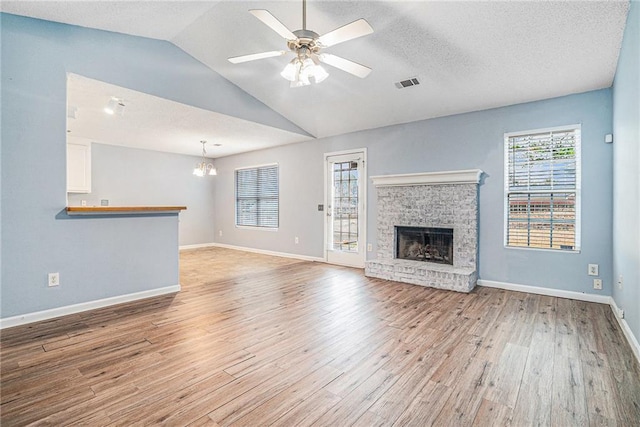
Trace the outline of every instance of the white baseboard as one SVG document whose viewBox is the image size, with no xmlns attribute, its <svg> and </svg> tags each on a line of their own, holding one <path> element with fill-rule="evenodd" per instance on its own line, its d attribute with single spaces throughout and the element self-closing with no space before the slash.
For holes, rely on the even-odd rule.
<svg viewBox="0 0 640 427">
<path fill-rule="evenodd" d="M 508 283 L 479 279 L 476 284 L 480 286 L 496 288 L 521 292 L 550 296 L 565 298 L 583 301 L 610 304 L 610 296 L 570 291 L 560 290 L 556 289 Z"/>
<path fill-rule="evenodd" d="M 634 335 L 629 326 L 627 321 L 623 317 L 623 311 L 617 305 L 614 299 L 610 296 L 610 305 L 615 317 L 617 320 L 635 356 L 640 364 L 640 345 L 637 339 Z"/>
<path fill-rule="evenodd" d="M 640 345 L 637 340 L 626 321 L 622 316 L 622 311 L 617 305 L 612 297 L 608 296 L 547 288 L 486 280 L 479 279 L 477 283 L 478 286 L 490 287 L 521 292 L 572 299 L 576 300 L 606 304 L 610 306 L 636 358 L 640 363 Z"/>
<path fill-rule="evenodd" d="M 199 244 L 185 245 L 179 246 L 179 251 L 185 250 L 189 250 L 203 248 L 212 247 L 216 245 L 215 243 L 205 243 L 203 244 Z"/>
<path fill-rule="evenodd" d="M 180 284 L 171 286 L 134 293 L 106 298 L 52 309 L 41 311 L 0 319 L 0 329 L 12 327 L 54 318 L 77 313 L 109 306 L 162 295 L 179 292 L 181 288 Z"/>
<path fill-rule="evenodd" d="M 208 246 L 217 247 L 248 252 L 261 254 L 281 257 L 288 258 L 297 259 L 306 261 L 321 262 L 325 262 L 324 258 L 295 254 L 280 252 L 238 246 L 225 244 L 221 243 L 213 243 Z"/>
</svg>

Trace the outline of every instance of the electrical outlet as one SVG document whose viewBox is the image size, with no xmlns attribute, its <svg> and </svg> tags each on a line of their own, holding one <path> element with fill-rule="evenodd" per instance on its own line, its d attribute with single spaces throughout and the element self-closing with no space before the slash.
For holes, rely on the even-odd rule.
<svg viewBox="0 0 640 427">
<path fill-rule="evenodd" d="M 222 237 L 223 235 L 223 231 L 221 230 L 219 230 L 219 236 Z"/>
<path fill-rule="evenodd" d="M 87 205 L 87 201 L 85 200 L 81 200 L 81 205 L 82 207 L 86 207 Z"/>
<path fill-rule="evenodd" d="M 617 281 L 618 285 L 618 289 L 622 289 L 623 287 L 623 275 L 619 275 L 618 282 Z"/>
<path fill-rule="evenodd" d="M 372 245 L 373 244 L 369 243 L 367 245 L 367 250 L 368 252 L 372 252 Z"/>
<path fill-rule="evenodd" d="M 593 288 L 596 290 L 602 290 L 602 279 L 593 279 Z"/>
<path fill-rule="evenodd" d="M 588 264 L 588 275 L 593 276 L 598 276 L 599 274 L 599 268 L 598 264 Z"/>
<path fill-rule="evenodd" d="M 48 276 L 48 286 L 50 287 L 59 286 L 59 273 L 55 272 L 57 273 L 49 273 Z"/>
<path fill-rule="evenodd" d="M 299 239 L 297 236 L 294 238 L 295 244 L 299 244 Z"/>
</svg>

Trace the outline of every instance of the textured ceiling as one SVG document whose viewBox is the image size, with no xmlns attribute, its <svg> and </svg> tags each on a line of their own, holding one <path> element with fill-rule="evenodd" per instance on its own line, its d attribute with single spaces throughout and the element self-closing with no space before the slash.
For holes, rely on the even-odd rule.
<svg viewBox="0 0 640 427">
<path fill-rule="evenodd" d="M 213 6 L 216 1 L 133 1 L 129 0 L 123 1 L 76 0 L 60 1 L 3 1 L 0 6 L 1 10 L 9 13 L 104 30 L 164 40 L 170 40 Z"/>
<path fill-rule="evenodd" d="M 322 34 L 360 18 L 365 18 L 374 29 L 375 33 L 330 48 L 326 51 L 366 65 L 374 69 L 367 78 L 361 79 L 327 66 L 330 77 L 319 85 L 291 89 L 279 73 L 288 61 L 286 56 L 233 65 L 228 62 L 227 57 L 286 48 L 284 40 L 249 13 L 249 9 L 267 9 L 292 31 L 301 28 L 301 1 L 228 1 L 164 2 L 160 1 L 96 2 L 2 2 L 2 11 L 84 26 L 168 40 L 199 60 L 312 135 L 320 137 L 577 93 L 612 86 L 629 3 L 625 1 L 397 1 L 339 1 L 309 0 L 307 7 L 307 28 Z M 417 75 L 420 85 L 400 90 L 393 83 Z"/>
</svg>

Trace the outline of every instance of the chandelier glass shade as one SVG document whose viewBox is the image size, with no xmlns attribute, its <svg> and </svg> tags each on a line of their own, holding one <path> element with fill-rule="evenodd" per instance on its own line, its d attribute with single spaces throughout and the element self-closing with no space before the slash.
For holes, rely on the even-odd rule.
<svg viewBox="0 0 640 427">
<path fill-rule="evenodd" d="M 207 163 L 206 156 L 205 158 L 206 152 L 205 147 L 206 141 L 200 141 L 202 145 L 202 160 L 198 164 L 197 162 L 192 174 L 197 176 L 202 177 L 206 175 L 217 175 L 217 171 L 212 163 Z"/>
<path fill-rule="evenodd" d="M 217 171 L 213 165 L 212 163 L 207 164 L 203 162 L 198 164 L 197 164 L 195 168 L 194 169 L 193 174 L 197 176 L 202 177 L 206 175 L 217 175 Z"/>
</svg>

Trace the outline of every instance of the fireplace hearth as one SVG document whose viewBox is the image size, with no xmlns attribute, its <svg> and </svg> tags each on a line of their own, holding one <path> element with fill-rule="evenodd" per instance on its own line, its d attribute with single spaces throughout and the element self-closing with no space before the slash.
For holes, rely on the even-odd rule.
<svg viewBox="0 0 640 427">
<path fill-rule="evenodd" d="M 395 254 L 396 259 L 431 262 L 436 263 L 453 265 L 453 228 L 416 227 L 395 226 L 395 239 L 396 243 Z"/>
</svg>

